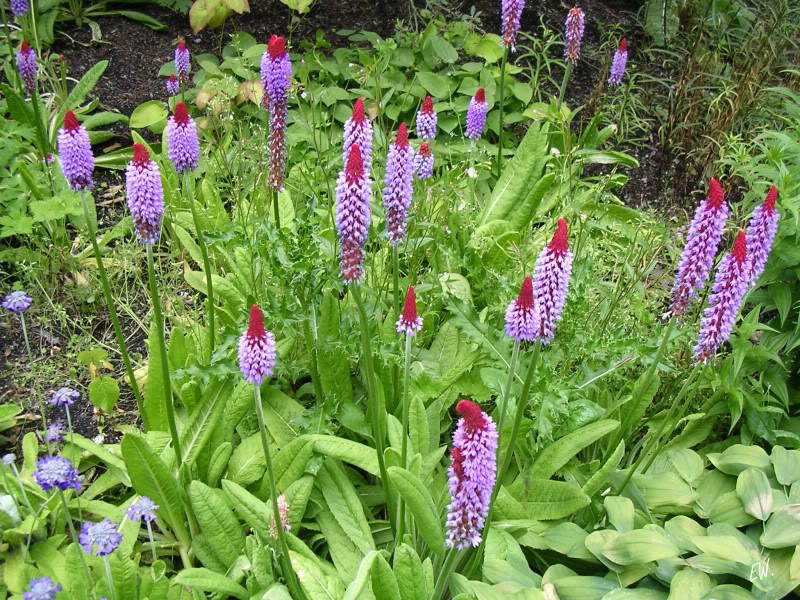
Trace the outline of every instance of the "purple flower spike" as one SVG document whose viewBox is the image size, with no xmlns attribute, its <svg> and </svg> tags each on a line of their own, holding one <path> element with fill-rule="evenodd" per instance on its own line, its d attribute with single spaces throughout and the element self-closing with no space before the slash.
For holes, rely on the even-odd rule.
<svg viewBox="0 0 800 600">
<path fill-rule="evenodd" d="M 288 93 L 291 84 L 292 66 L 286 48 L 286 41 L 282 36 L 273 35 L 269 40 L 267 49 L 262 57 L 261 66 L 261 77 L 266 105 L 271 108 L 274 104 L 286 104 Z"/>
<path fill-rule="evenodd" d="M 28 0 L 10 0 L 10 4 L 11 12 L 15 20 L 17 20 L 28 12 L 29 8 Z"/>
<path fill-rule="evenodd" d="M 199 142 L 196 124 L 189 116 L 186 105 L 180 101 L 175 107 L 174 115 L 169 118 L 167 128 L 168 155 L 176 170 L 180 174 L 197 168 L 199 160 Z"/>
<path fill-rule="evenodd" d="M 486 119 L 488 110 L 488 106 L 485 99 L 485 93 L 484 88 L 479 88 L 475 95 L 470 101 L 467 114 L 466 129 L 465 136 L 475 141 L 481 137 L 486 123 Z"/>
<path fill-rule="evenodd" d="M 52 444 L 64 442 L 64 432 L 65 434 L 63 423 L 60 421 L 54 421 L 49 425 L 45 434 L 45 438 L 47 442 Z"/>
<path fill-rule="evenodd" d="M 698 341 L 694 351 L 696 361 L 700 363 L 709 361 L 719 348 L 729 337 L 738 312 L 750 284 L 751 262 L 747 252 L 746 234 L 740 230 L 734 243 L 733 250 L 721 260 L 709 301 L 709 306 L 705 309 Z"/>
<path fill-rule="evenodd" d="M 289 519 L 289 506 L 284 495 L 280 494 L 277 499 L 278 509 L 283 531 L 287 533 L 291 531 L 291 525 Z M 273 539 L 278 539 L 278 533 L 275 521 L 274 512 L 271 511 L 270 524 L 269 526 L 270 530 L 270 534 Z"/>
<path fill-rule="evenodd" d="M 608 80 L 608 84 L 612 86 L 619 86 L 623 79 L 628 58 L 627 39 L 623 37 L 620 42 L 619 47 L 613 58 Z"/>
<path fill-rule="evenodd" d="M 565 29 L 566 44 L 565 51 L 565 58 L 574 65 L 576 64 L 580 55 L 582 42 L 585 28 L 585 17 L 583 11 L 578 7 L 573 7 L 569 12 L 566 20 Z"/>
<path fill-rule="evenodd" d="M 541 318 L 534 301 L 532 277 L 528 276 L 523 281 L 518 298 L 509 304 L 506 313 L 506 334 L 517 342 L 533 342 L 541 330 Z"/>
<path fill-rule="evenodd" d="M 184 40 L 180 39 L 175 50 L 174 59 L 175 67 L 178 79 L 182 85 L 188 85 L 190 81 L 190 76 L 191 64 L 189 51 Z"/>
<path fill-rule="evenodd" d="M 66 111 L 63 128 L 58 131 L 58 152 L 60 156 L 63 174 L 72 190 L 77 191 L 93 187 L 93 179 L 94 159 L 88 134 L 84 127 L 80 126 L 73 111 Z"/>
<path fill-rule="evenodd" d="M 112 553 L 118 547 L 122 540 L 122 535 L 118 532 L 114 523 L 109 519 L 105 519 L 98 523 L 93 523 L 87 522 L 83 523 L 79 537 L 80 544 L 86 554 L 94 554 L 97 556 L 106 556 Z"/>
<path fill-rule="evenodd" d="M 132 216 L 137 237 L 142 243 L 153 244 L 157 241 L 160 235 L 161 222 L 164 211 L 164 197 L 159 167 L 149 156 L 146 148 L 138 143 L 133 145 L 133 158 L 126 171 L 127 196 L 128 206 Z"/>
<path fill-rule="evenodd" d="M 363 275 L 364 248 L 368 235 L 371 216 L 370 206 L 371 182 L 362 162 L 359 144 L 353 144 L 350 149 L 346 164 L 338 177 L 336 191 L 336 224 L 341 246 L 341 255 L 340 260 L 342 276 L 345 284 L 357 283 Z"/>
<path fill-rule="evenodd" d="M 126 513 L 127 518 L 132 521 L 139 522 L 143 520 L 149 523 L 155 521 L 157 517 L 156 512 L 161 506 L 155 504 L 148 496 L 143 496 L 137 501 L 132 503 L 129 507 Z"/>
<path fill-rule="evenodd" d="M 433 174 L 434 161 L 434 157 L 430 148 L 428 142 L 423 142 L 420 147 L 418 152 L 414 156 L 413 171 L 419 180 L 426 180 L 431 178 Z"/>
<path fill-rule="evenodd" d="M 516 37 L 520 29 L 521 15 L 525 6 L 525 0 L 502 0 L 501 21 L 503 44 L 505 47 L 510 48 L 512 52 L 515 51 L 515 45 Z"/>
<path fill-rule="evenodd" d="M 36 54 L 27 41 L 23 41 L 16 55 L 17 65 L 19 73 L 25 85 L 28 95 L 32 94 L 35 89 L 38 66 Z"/>
<path fill-rule="evenodd" d="M 698 207 L 690 226 L 686 243 L 680 262 L 672 292 L 671 312 L 673 317 L 680 318 L 699 291 L 703 289 L 708 278 L 723 232 L 729 209 L 724 199 L 723 191 L 717 179 L 712 178 L 709 183 L 708 198 Z"/>
<path fill-rule="evenodd" d="M 277 191 L 282 191 L 284 187 L 286 158 L 287 154 L 286 134 L 287 128 L 288 109 L 287 104 L 284 102 L 272 104 L 270 115 L 269 144 L 269 172 L 268 183 L 271 188 Z"/>
<path fill-rule="evenodd" d="M 542 250 L 536 262 L 534 274 L 534 297 L 541 319 L 540 341 L 545 346 L 553 340 L 556 325 L 562 316 L 568 290 L 571 275 L 573 256 L 569 248 L 568 239 L 568 226 L 566 220 L 559 218 L 556 231 L 549 245 Z"/>
<path fill-rule="evenodd" d="M 2 307 L 10 312 L 17 314 L 20 314 L 28 310 L 32 304 L 32 299 L 25 291 L 13 291 L 6 295 L 2 302 Z"/>
<path fill-rule="evenodd" d="M 750 286 L 755 286 L 765 267 L 774 241 L 780 219 L 780 215 L 776 209 L 776 203 L 778 195 L 777 189 L 773 184 L 762 205 L 756 208 L 750 220 L 747 230 L 747 247 L 751 260 Z"/>
<path fill-rule="evenodd" d="M 28 591 L 23 593 L 23 600 L 54 600 L 59 592 L 63 589 L 61 585 L 56 583 L 49 577 L 42 577 L 44 578 L 31 579 L 28 586 Z"/>
<path fill-rule="evenodd" d="M 72 489 L 76 491 L 80 491 L 81 485 L 77 471 L 70 461 L 64 458 L 55 456 L 57 457 L 45 457 L 38 460 L 37 465 L 37 470 L 32 474 L 37 483 L 45 492 L 49 492 L 54 488 L 64 491 L 68 489 Z"/>
<path fill-rule="evenodd" d="M 170 74 L 165 81 L 165 87 L 166 91 L 169 96 L 174 96 L 180 93 L 180 83 L 178 79 L 175 74 Z"/>
<path fill-rule="evenodd" d="M 398 333 L 404 333 L 409 336 L 415 336 L 421 329 L 423 325 L 423 320 L 419 317 L 417 313 L 415 293 L 413 286 L 409 286 L 406 297 L 403 312 L 397 322 L 396 326 Z"/>
<path fill-rule="evenodd" d="M 346 121 L 344 125 L 343 156 L 343 163 L 347 163 L 350 149 L 353 144 L 357 144 L 360 149 L 361 160 L 363 165 L 363 169 L 367 177 L 370 177 L 371 171 L 373 129 L 372 123 L 366 118 L 363 99 L 359 98 L 355 102 L 351 118 Z"/>
<path fill-rule="evenodd" d="M 61 407 L 69 407 L 73 405 L 76 400 L 80 398 L 80 393 L 73 389 L 66 387 L 61 387 L 53 393 L 49 401 L 50 405 Z"/>
<path fill-rule="evenodd" d="M 406 232 L 408 211 L 412 198 L 413 152 L 408 142 L 408 133 L 405 123 L 401 123 L 394 142 L 391 146 L 387 158 L 383 196 L 383 201 L 385 212 L 387 235 L 392 246 L 399 244 Z"/>
<path fill-rule="evenodd" d="M 447 536 L 446 545 L 461 550 L 479 546 L 482 532 L 488 512 L 496 477 L 497 430 L 493 420 L 475 404 L 467 400 L 461 400 L 456 407 L 456 412 L 461 415 L 453 439 L 453 448 L 450 453 L 451 463 L 448 472 L 450 500 L 446 522 Z"/>
<path fill-rule="evenodd" d="M 433 100 L 431 96 L 426 96 L 420 110 L 416 116 L 417 137 L 428 140 L 434 139 L 436 136 L 438 117 L 433 107 Z"/>
<path fill-rule="evenodd" d="M 259 385 L 272 376 L 276 361 L 276 346 L 273 334 L 265 329 L 261 310 L 255 303 L 251 308 L 248 328 L 240 337 L 238 355 L 240 369 L 245 380 L 252 384 Z"/>
</svg>

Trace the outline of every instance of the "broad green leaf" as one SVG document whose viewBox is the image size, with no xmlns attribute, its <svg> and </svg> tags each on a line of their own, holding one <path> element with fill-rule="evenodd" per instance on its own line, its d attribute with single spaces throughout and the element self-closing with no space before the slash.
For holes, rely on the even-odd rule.
<svg viewBox="0 0 800 600">
<path fill-rule="evenodd" d="M 293 422 L 303 416 L 305 409 L 296 401 L 273 386 L 262 386 L 262 400 L 264 407 L 265 423 L 270 434 L 278 445 L 283 445 L 288 443 L 299 435 L 299 431 Z"/>
<path fill-rule="evenodd" d="M 754 518 L 745 512 L 742 504 L 736 492 L 728 492 L 720 496 L 714 501 L 709 510 L 708 519 L 713 523 L 724 523 L 736 527 L 742 527 L 754 522 Z"/>
<path fill-rule="evenodd" d="M 770 469 L 770 459 L 765 450 L 758 446 L 746 446 L 739 444 L 734 444 L 720 454 L 713 453 L 708 455 L 709 459 L 715 467 L 724 473 L 737 476 L 743 471 L 750 467 L 757 467 L 766 471 Z"/>
<path fill-rule="evenodd" d="M 93 379 L 89 386 L 89 398 L 93 405 L 105 413 L 112 413 L 120 394 L 120 390 L 119 385 L 114 378 L 107 376 L 100 376 Z"/>
<path fill-rule="evenodd" d="M 351 405 L 353 401 L 353 394 L 350 373 L 350 366 L 345 353 L 332 346 L 339 336 L 340 324 L 340 318 L 338 300 L 333 293 L 325 293 L 322 298 L 321 313 L 318 330 L 319 337 L 318 364 L 321 384 L 326 403 L 346 405 Z"/>
<path fill-rule="evenodd" d="M 17 123 L 21 124 L 35 125 L 33 114 L 25 102 L 14 89 L 3 83 L 0 87 L 3 91 L 3 95 L 6 100 L 7 107 L 12 117 Z"/>
<path fill-rule="evenodd" d="M 443 553 L 445 541 L 440 518 L 434 502 L 429 491 L 417 477 L 408 471 L 397 466 L 393 466 L 388 469 L 389 479 L 405 502 L 414 519 L 420 533 L 432 551 L 437 555 Z"/>
<path fill-rule="evenodd" d="M 538 211 L 543 197 L 551 188 L 555 180 L 555 174 L 549 173 L 544 175 L 537 181 L 533 185 L 529 192 L 523 196 L 522 202 L 517 206 L 513 210 L 507 217 L 513 231 L 524 231 L 529 225 Z"/>
<path fill-rule="evenodd" d="M 184 462 L 193 463 L 206 444 L 222 418 L 226 403 L 229 399 L 234 387 L 233 382 L 229 381 L 213 381 L 206 390 L 200 402 L 191 413 L 188 423 L 181 433 L 181 442 Z"/>
<path fill-rule="evenodd" d="M 458 59 L 458 53 L 451 43 L 445 39 L 440 35 L 435 35 L 430 38 L 430 43 L 435 54 L 443 61 L 447 63 L 455 63 Z M 440 98 L 444 98 L 444 96 L 440 96 Z"/>
<path fill-rule="evenodd" d="M 510 493 L 519 503 L 525 512 L 525 518 L 540 520 L 551 520 L 563 518 L 576 512 L 590 503 L 589 497 L 585 495 L 581 489 L 574 485 L 566 482 L 520 477 L 511 487 Z"/>
<path fill-rule="evenodd" d="M 426 71 L 421 71 L 417 73 L 417 77 L 421 85 L 435 98 L 443 99 L 449 97 L 449 87 L 447 79 L 440 75 Z"/>
<path fill-rule="evenodd" d="M 374 594 L 371 589 L 371 576 L 374 565 L 380 555 L 378 551 L 371 551 L 362 559 L 355 577 L 348 586 L 345 593 L 344 600 L 359 600 L 360 598 L 369 597 L 370 593 Z"/>
<path fill-rule="evenodd" d="M 180 570 L 173 580 L 177 584 L 189 588 L 211 593 L 220 594 L 226 596 L 232 596 L 241 600 L 247 600 L 251 597 L 247 590 L 224 575 L 217 573 L 205 568 L 185 568 Z"/>
<path fill-rule="evenodd" d="M 163 384 L 164 380 L 162 372 L 161 347 L 159 340 L 159 331 L 153 322 L 150 328 L 148 340 L 148 363 L 147 380 L 144 386 L 144 410 L 147 415 L 147 419 L 149 430 L 164 431 L 170 431 L 167 418 L 165 392 Z"/>
<path fill-rule="evenodd" d="M 582 450 L 619 426 L 618 421 L 608 419 L 589 424 L 566 435 L 544 449 L 537 457 L 531 470 L 531 477 L 538 479 L 550 479 L 559 469 L 565 465 Z"/>
<path fill-rule="evenodd" d="M 266 460 L 264 456 L 263 445 L 261 440 L 260 433 L 254 433 L 243 440 L 234 450 L 228 464 L 228 478 L 244 486 L 248 485 L 260 479 L 266 470 Z"/>
<path fill-rule="evenodd" d="M 401 596 L 396 578 L 390 566 L 382 554 L 378 553 L 372 569 L 372 590 L 376 598 L 383 600 L 401 600 Z"/>
<path fill-rule="evenodd" d="M 712 586 L 711 580 L 706 573 L 690 568 L 685 568 L 678 571 L 673 577 L 670 583 L 670 591 L 668 600 L 701 600 L 706 597 Z"/>
<path fill-rule="evenodd" d="M 590 497 L 597 493 L 606 482 L 610 472 L 617 468 L 625 452 L 625 445 L 624 440 L 621 440 L 615 450 L 598 471 L 593 474 L 583 487 L 583 492 Z"/>
<path fill-rule="evenodd" d="M 206 539 L 213 551 L 226 567 L 230 567 L 239 556 L 244 553 L 245 545 L 245 537 L 236 519 L 230 509 L 220 497 L 214 489 L 210 488 L 200 481 L 195 480 L 189 485 L 188 493 L 196 519 Z"/>
<path fill-rule="evenodd" d="M 329 509 L 338 523 L 354 545 L 363 555 L 367 555 L 371 550 L 375 550 L 375 544 L 361 503 L 355 489 L 342 468 L 336 461 L 328 460 L 317 475 L 316 483 L 324 498 Z"/>
<path fill-rule="evenodd" d="M 686 449 L 669 453 L 668 458 L 679 474 L 686 482 L 693 483 L 698 480 L 703 473 L 704 463 L 702 458 L 694 451 L 690 449 Z"/>
<path fill-rule="evenodd" d="M 290 550 L 290 554 L 292 566 L 298 576 L 300 584 L 310 600 L 343 600 L 345 593 L 345 589 L 340 579 L 325 574 L 315 560 Z"/>
<path fill-rule="evenodd" d="M 395 550 L 393 567 L 402 600 L 428 600 L 434 590 L 428 588 L 421 561 L 416 551 L 409 544 L 401 543 Z"/>
<path fill-rule="evenodd" d="M 379 475 L 378 463 L 375 449 L 362 444 L 341 438 L 325 435 L 311 435 L 309 437 L 314 445 L 314 450 L 318 453 L 346 462 L 363 470 L 375 476 Z"/>
<path fill-rule="evenodd" d="M 67 110 L 77 110 L 95 87 L 108 66 L 109 61 L 104 60 L 98 62 L 86 72 L 72 89 L 63 105 L 61 107 L 55 119 L 55 123 L 57 127 L 51 134 L 51 141 L 55 141 L 55 136 L 58 128 L 62 126 L 64 117 Z"/>
<path fill-rule="evenodd" d="M 625 533 L 633 530 L 634 522 L 634 507 L 633 503 L 629 498 L 617 496 L 608 496 L 604 498 L 604 505 L 609 521 L 618 532 Z"/>
<path fill-rule="evenodd" d="M 745 512 L 759 520 L 766 521 L 771 513 L 773 508 L 773 492 L 768 479 L 762 470 L 754 467 L 751 467 L 740 473 L 737 479 L 736 492 L 743 506 Z"/>
<path fill-rule="evenodd" d="M 241 486 L 230 480 L 222 480 L 222 488 L 231 500 L 230 504 L 238 515 L 256 532 L 261 535 L 264 540 L 269 539 L 270 535 L 269 525 L 271 521 L 272 513 L 268 505 L 257 498 Z"/>
<path fill-rule="evenodd" d="M 600 600 L 613 590 L 618 588 L 619 584 L 611 580 L 598 577 L 582 576 L 570 576 L 566 577 L 554 579 L 552 584 L 556 589 L 558 600 Z"/>
<path fill-rule="evenodd" d="M 273 465 L 278 492 L 285 490 L 292 484 L 303 476 L 309 461 L 313 454 L 314 448 L 313 441 L 307 436 L 303 436 L 294 439 L 280 449 L 273 457 Z M 268 494 L 267 488 L 263 485 L 264 497 Z"/>
<path fill-rule="evenodd" d="M 209 461 L 207 483 L 212 487 L 217 487 L 220 479 L 227 466 L 233 450 L 231 442 L 225 442 L 214 449 L 213 453 Z"/>
<path fill-rule="evenodd" d="M 139 129 L 144 128 L 155 127 L 165 122 L 168 115 L 168 111 L 166 106 L 161 100 L 149 100 L 137 106 L 132 113 L 129 121 L 130 127 Z"/>
<path fill-rule="evenodd" d="M 760 542 L 764 547 L 776 549 L 800 545 L 800 505 L 796 504 L 787 504 L 774 511 L 766 522 L 764 530 L 760 538 Z"/>
<path fill-rule="evenodd" d="M 291 9 L 301 14 L 308 13 L 311 7 L 315 0 L 279 0 L 284 4 Z"/>
<path fill-rule="evenodd" d="M 774 446 L 771 451 L 771 460 L 775 472 L 775 476 L 778 482 L 783 485 L 790 486 L 797 481 L 800 481 L 800 450 L 788 450 L 780 446 Z"/>
<path fill-rule="evenodd" d="M 646 525 L 644 529 L 640 529 L 621 534 L 613 539 L 603 547 L 602 552 L 610 560 L 621 565 L 632 565 L 678 557 L 680 551 L 671 541 L 668 535 L 659 527 L 652 525 Z"/>
<path fill-rule="evenodd" d="M 421 398 L 415 396 L 410 399 L 409 414 L 409 435 L 411 442 L 412 451 L 419 454 L 423 457 L 428 456 L 429 450 L 429 429 L 427 416 L 424 404 Z"/>
</svg>

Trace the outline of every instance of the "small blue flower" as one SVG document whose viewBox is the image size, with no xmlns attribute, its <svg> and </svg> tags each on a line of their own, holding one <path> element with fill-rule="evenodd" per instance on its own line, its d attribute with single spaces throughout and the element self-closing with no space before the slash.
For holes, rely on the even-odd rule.
<svg viewBox="0 0 800 600">
<path fill-rule="evenodd" d="M 70 461 L 64 458 L 58 456 L 41 458 L 37 463 L 37 469 L 32 476 L 44 491 L 48 492 L 54 488 L 62 490 L 73 489 L 78 492 L 81 488 L 81 484 L 78 473 Z"/>
<path fill-rule="evenodd" d="M 87 522 L 82 525 L 79 541 L 84 550 L 88 554 L 93 553 L 98 556 L 105 556 L 111 554 L 121 543 L 122 537 L 113 522 L 108 518 L 98 523 L 93 523 Z"/>
<path fill-rule="evenodd" d="M 52 405 L 62 407 L 67 407 L 72 406 L 77 399 L 80 398 L 80 393 L 73 389 L 66 387 L 61 387 L 53 393 L 49 402 Z"/>
<path fill-rule="evenodd" d="M 46 441 L 49 443 L 59 443 L 64 441 L 64 427 L 62 421 L 54 421 L 49 425 L 45 435 Z"/>
<path fill-rule="evenodd" d="M 3 308 L 11 312 L 18 314 L 25 312 L 32 305 L 32 299 L 28 294 L 22 291 L 13 291 L 6 295 L 2 303 Z"/>
<path fill-rule="evenodd" d="M 132 521 L 139 522 L 143 519 L 149 523 L 153 522 L 156 518 L 156 512 L 160 507 L 153 502 L 148 496 L 142 496 L 140 500 L 131 504 L 126 514 L 128 519 Z"/>
<path fill-rule="evenodd" d="M 15 462 L 15 455 L 11 453 L 10 453 L 3 455 L 2 460 L 5 465 L 10 466 L 14 464 Z"/>
<path fill-rule="evenodd" d="M 62 590 L 62 586 L 53 582 L 50 577 L 42 577 L 44 578 L 32 579 L 29 583 L 29 590 L 23 593 L 23 600 L 54 600 L 57 594 Z"/>
</svg>

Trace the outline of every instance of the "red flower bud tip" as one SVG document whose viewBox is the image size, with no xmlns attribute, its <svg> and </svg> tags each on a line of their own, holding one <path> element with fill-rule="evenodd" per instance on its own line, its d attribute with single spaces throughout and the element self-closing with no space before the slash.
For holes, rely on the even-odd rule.
<svg viewBox="0 0 800 600">
<path fill-rule="evenodd" d="M 627 39 L 623 37 L 620 42 L 619 46 L 619 50 L 622 52 L 626 52 L 627 51 L 628 43 Z"/>
<path fill-rule="evenodd" d="M 556 231 L 549 246 L 554 251 L 561 253 L 565 253 L 568 249 L 568 225 L 565 219 L 559 218 Z"/>
<path fill-rule="evenodd" d="M 464 422 L 466 430 L 472 430 L 483 429 L 485 426 L 485 420 L 482 411 L 478 405 L 468 400 L 460 400 L 456 406 L 456 412 L 464 418 Z"/>
<path fill-rule="evenodd" d="M 141 144 L 133 144 L 133 163 L 137 166 L 141 167 L 147 165 L 150 161 L 149 153 L 145 147 Z"/>
<path fill-rule="evenodd" d="M 24 53 L 28 53 L 26 52 L 30 51 L 30 46 L 27 40 L 23 40 L 21 44 L 21 51 Z"/>
<path fill-rule="evenodd" d="M 747 253 L 747 249 L 746 236 L 744 230 L 739 230 L 733 246 L 732 255 L 735 261 L 740 264 L 744 263 Z"/>
<path fill-rule="evenodd" d="M 464 478 L 463 465 L 463 456 L 459 448 L 454 447 L 451 451 L 450 455 L 453 468 L 455 472 L 459 478 Z"/>
<path fill-rule="evenodd" d="M 174 112 L 174 119 L 176 123 L 181 125 L 185 125 L 189 123 L 189 117 L 186 105 L 182 101 L 176 104 Z"/>
<path fill-rule="evenodd" d="M 418 317 L 417 312 L 415 293 L 413 286 L 409 286 L 405 300 L 403 312 L 403 320 L 407 323 L 415 323 Z"/>
<path fill-rule="evenodd" d="M 58 62 L 62 63 L 65 62 L 65 57 L 63 54 L 59 54 L 57 58 Z"/>
<path fill-rule="evenodd" d="M 360 147 L 357 143 L 353 143 L 350 149 L 347 161 L 346 170 L 346 178 L 349 183 L 355 183 L 360 181 L 363 175 L 363 162 Z"/>
<path fill-rule="evenodd" d="M 247 332 L 247 336 L 252 339 L 262 339 L 265 335 L 265 331 L 262 313 L 258 305 L 254 304 L 251 307 Z"/>
<path fill-rule="evenodd" d="M 485 103 L 485 92 L 484 88 L 479 88 L 475 94 L 475 98 L 476 102 Z"/>
<path fill-rule="evenodd" d="M 765 199 L 764 204 L 764 210 L 768 213 L 772 213 L 775 209 L 778 193 L 777 187 L 773 185 L 770 189 Z"/>
<path fill-rule="evenodd" d="M 708 197 L 711 207 L 715 208 L 715 209 L 720 207 L 724 201 L 724 193 L 720 184 L 716 178 L 711 178 L 708 187 Z"/>
<path fill-rule="evenodd" d="M 431 151 L 428 142 L 423 142 L 420 147 L 419 150 L 419 154 L 422 156 L 426 157 L 430 155 Z"/>
<path fill-rule="evenodd" d="M 79 129 L 79 124 L 77 119 L 73 111 L 69 110 L 65 113 L 64 122 L 64 130 L 72 132 Z"/>
<path fill-rule="evenodd" d="M 178 49 L 182 51 L 186 50 L 186 44 L 184 39 L 182 38 L 180 38 L 178 42 Z"/>
<path fill-rule="evenodd" d="M 172 82 L 177 81 L 177 78 L 175 74 L 171 74 L 168 76 L 168 80 Z"/>
<path fill-rule="evenodd" d="M 286 54 L 286 43 L 284 38 L 280 36 L 274 35 L 270 38 L 268 45 L 268 51 L 270 56 L 274 59 L 280 58 Z"/>
<path fill-rule="evenodd" d="M 431 96 L 426 96 L 424 100 L 422 105 L 421 112 L 426 113 L 433 113 L 433 100 Z"/>
<path fill-rule="evenodd" d="M 523 281 L 517 301 L 517 308 L 523 310 L 532 310 L 534 305 L 533 286 L 533 281 L 531 276 L 527 276 Z"/>
<path fill-rule="evenodd" d="M 401 122 L 400 126 L 397 132 L 395 140 L 395 145 L 400 148 L 404 148 L 408 146 L 408 134 L 407 127 L 405 122 Z"/>
<path fill-rule="evenodd" d="M 353 123 L 358 124 L 363 124 L 365 121 L 365 115 L 364 104 L 363 99 L 359 98 L 355 102 L 352 114 L 352 119 Z"/>
</svg>

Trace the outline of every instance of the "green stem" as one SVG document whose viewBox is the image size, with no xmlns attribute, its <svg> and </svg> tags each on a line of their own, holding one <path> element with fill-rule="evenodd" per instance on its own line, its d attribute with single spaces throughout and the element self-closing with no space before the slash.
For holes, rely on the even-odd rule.
<svg viewBox="0 0 800 600">
<path fill-rule="evenodd" d="M 288 546 L 286 540 L 279 509 L 277 491 L 266 428 L 260 391 L 260 385 L 256 384 L 254 388 L 254 401 L 266 464 L 270 490 L 272 508 L 280 551 L 279 559 L 283 573 L 293 598 L 303 598 L 302 592 L 291 564 Z"/>
<path fill-rule="evenodd" d="M 503 390 L 503 396 L 499 414 L 497 420 L 498 444 L 497 456 L 499 460 L 502 446 L 502 441 L 504 430 L 504 423 L 507 411 L 511 387 L 515 376 L 517 363 L 520 349 L 520 342 L 516 340 L 513 347 L 509 370 L 509 375 Z"/>
<path fill-rule="evenodd" d="M 563 102 L 565 95 L 567 86 L 569 81 L 571 77 L 573 67 L 571 62 L 567 60 L 567 64 L 561 86 L 559 90 L 559 95 L 558 100 L 559 108 Z"/>
<path fill-rule="evenodd" d="M 445 560 L 437 576 L 436 583 L 432 597 L 431 595 L 432 600 L 439 600 L 443 596 L 446 587 L 449 580 L 453 565 L 457 557 L 457 550 L 454 548 L 450 548 L 447 553 Z"/>
<path fill-rule="evenodd" d="M 37 52 L 37 56 L 41 54 L 41 48 L 38 35 L 37 24 L 37 8 L 36 6 L 37 0 L 30 0 L 30 19 L 32 34 L 33 32 L 34 44 Z"/>
<path fill-rule="evenodd" d="M 85 559 L 83 555 L 83 551 L 72 520 L 67 502 L 63 491 L 59 489 L 58 494 L 61 500 L 71 537 L 76 546 L 80 561 L 87 577 L 87 583 L 91 584 L 91 575 Z"/>
<path fill-rule="evenodd" d="M 408 444 L 410 401 L 409 397 L 410 379 L 411 349 L 412 338 L 411 335 L 406 334 L 405 345 L 405 354 L 404 377 L 403 391 L 402 422 L 401 461 L 400 466 L 405 470 L 408 466 Z M 397 543 L 402 543 L 405 524 L 405 506 L 401 497 L 398 501 L 398 524 Z"/>
<path fill-rule="evenodd" d="M 93 249 L 106 305 L 113 327 L 128 380 L 136 401 L 137 409 L 141 417 L 145 429 L 149 429 L 149 420 L 144 408 L 143 399 L 137 382 L 135 378 L 133 367 L 127 350 L 127 346 L 115 306 L 106 272 L 102 260 L 93 219 L 90 216 L 86 191 L 82 191 L 80 195 L 89 238 Z"/>
<path fill-rule="evenodd" d="M 29 510 L 33 513 L 34 511 L 31 504 L 27 494 L 25 490 L 23 482 L 15 464 L 12 464 L 11 466 L 14 473 L 17 484 L 18 484 L 24 501 Z"/>
<path fill-rule="evenodd" d="M 276 228 L 280 233 L 281 226 L 279 210 L 279 205 L 278 192 L 275 190 L 273 188 L 271 192 L 273 200 L 273 208 L 274 216 Z"/>
<path fill-rule="evenodd" d="M 187 194 L 199 247 L 202 259 L 206 282 L 207 296 L 208 330 L 209 358 L 209 364 L 211 363 L 215 347 L 215 309 L 213 287 L 213 278 L 205 239 L 195 205 L 195 200 L 193 174 L 189 169 L 184 174 L 184 189 Z"/>
<path fill-rule="evenodd" d="M 310 367 L 310 373 L 317 403 L 320 407 L 320 410 L 324 412 L 324 396 L 319 375 L 317 345 L 314 333 L 316 330 L 316 320 L 315 309 L 311 305 L 310 318 L 303 321 L 303 330 L 305 341 L 310 357 L 311 364 Z M 322 415 L 319 422 L 321 423 Z M 318 434 L 320 432 L 318 427 Z"/>
<path fill-rule="evenodd" d="M 149 520 L 146 520 L 147 527 L 149 540 L 150 545 L 152 554 L 152 562 L 155 562 L 157 559 L 156 547 L 155 546 L 151 524 Z"/>
<path fill-rule="evenodd" d="M 395 315 L 399 315 L 402 310 L 399 283 L 399 249 L 396 244 L 392 249 L 393 279 L 393 310 Z M 392 393 L 392 405 L 389 410 L 395 411 L 398 402 L 399 392 L 399 365 L 393 364 L 391 369 Z"/>
<path fill-rule="evenodd" d="M 42 166 L 48 177 L 51 192 L 54 190 L 53 185 L 52 174 L 47 161 L 47 157 L 49 153 L 49 142 L 47 132 L 47 125 L 42 116 L 39 104 L 38 86 L 34 85 L 33 91 L 31 95 L 31 103 L 33 108 L 41 156 Z"/>
<path fill-rule="evenodd" d="M 104 554 L 103 559 L 106 575 L 109 584 L 112 600 L 116 600 L 116 592 L 114 587 L 113 578 L 110 565 L 109 556 Z"/>
<path fill-rule="evenodd" d="M 507 61 L 509 52 L 509 48 L 505 47 L 502 58 L 501 64 L 498 99 L 498 103 L 500 112 L 499 117 L 499 135 L 497 157 L 497 168 L 498 176 L 502 171 L 502 157 L 504 134 L 504 84 Z"/>
<path fill-rule="evenodd" d="M 26 321 L 23 313 L 20 313 L 21 326 L 25 345 L 29 361 L 29 368 L 33 369 L 33 357 L 29 341 L 27 330 Z"/>
<path fill-rule="evenodd" d="M 374 378 L 374 372 L 368 319 L 358 285 L 351 285 L 350 289 L 359 311 L 362 342 L 369 400 L 370 405 L 368 411 L 371 415 L 373 436 L 375 440 L 378 464 L 386 501 L 387 512 L 391 513 L 391 500 L 388 476 L 384 458 L 384 426 L 386 413 L 382 394 L 378 394 L 377 388 Z M 395 522 L 390 515 L 388 520 L 394 533 L 395 530 Z"/>
<path fill-rule="evenodd" d="M 165 338 L 165 329 L 155 274 L 152 244 L 146 244 L 147 250 L 147 256 L 148 276 L 155 323 L 157 329 L 161 363 L 163 392 L 169 427 L 176 459 L 176 465 L 180 466 L 183 462 L 179 438 L 175 418 L 167 349 Z"/>
</svg>

